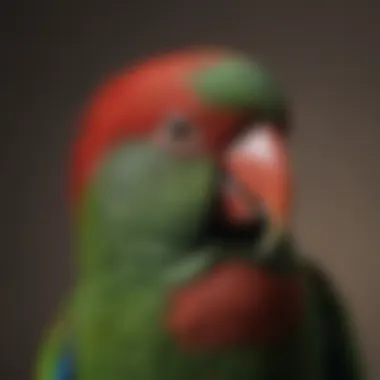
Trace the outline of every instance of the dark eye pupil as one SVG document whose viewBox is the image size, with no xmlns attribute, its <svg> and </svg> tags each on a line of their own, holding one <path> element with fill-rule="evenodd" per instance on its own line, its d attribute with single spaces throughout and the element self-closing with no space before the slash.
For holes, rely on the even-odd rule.
<svg viewBox="0 0 380 380">
<path fill-rule="evenodd" d="M 186 121 L 182 120 L 177 120 L 175 121 L 174 121 L 171 127 L 171 133 L 172 137 L 176 140 L 184 140 L 188 138 L 191 134 L 191 128 L 189 124 Z"/>
</svg>

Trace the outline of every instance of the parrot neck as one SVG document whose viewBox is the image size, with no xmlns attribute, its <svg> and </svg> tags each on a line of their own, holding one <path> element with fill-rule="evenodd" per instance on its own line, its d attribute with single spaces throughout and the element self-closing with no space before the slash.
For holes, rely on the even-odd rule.
<svg viewBox="0 0 380 380">
<path fill-rule="evenodd" d="M 98 243 L 91 242 L 85 235 L 79 240 L 83 243 L 80 248 L 82 260 L 82 269 L 91 276 L 100 273 L 108 273 L 112 275 L 122 272 L 130 279 L 135 278 L 140 280 L 145 279 L 154 278 L 156 274 L 160 273 L 166 266 L 171 264 L 183 249 L 183 248 L 177 245 L 156 241 L 149 241 L 133 236 L 125 236 L 122 243 L 117 240 L 108 239 L 102 235 L 94 236 Z"/>
<path fill-rule="evenodd" d="M 79 259 L 80 271 L 82 275 L 93 277 L 98 275 L 107 273 L 114 274 L 115 272 L 126 271 L 130 272 L 131 277 L 135 276 L 150 275 L 159 271 L 181 252 L 185 251 L 185 247 L 175 240 L 167 241 L 160 241 L 157 239 L 147 239 L 144 235 L 136 234 L 136 231 L 122 231 L 114 230 L 100 217 L 98 212 L 96 198 L 90 197 L 84 206 L 80 217 L 76 220 L 77 242 L 77 251 L 79 254 Z"/>
</svg>

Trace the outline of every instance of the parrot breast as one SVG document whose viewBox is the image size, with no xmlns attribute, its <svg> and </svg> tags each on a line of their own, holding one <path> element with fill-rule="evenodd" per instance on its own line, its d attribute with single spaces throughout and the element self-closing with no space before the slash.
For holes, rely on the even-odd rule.
<svg viewBox="0 0 380 380">
<path fill-rule="evenodd" d="M 181 347 L 187 350 L 230 348 L 235 345 L 240 347 L 247 345 L 267 345 L 277 341 L 285 336 L 296 325 L 301 313 L 301 288 L 297 278 L 293 276 L 286 277 L 272 274 L 261 268 L 256 268 L 244 262 L 237 261 L 219 265 L 208 276 L 189 286 L 179 289 L 172 294 L 169 311 L 167 318 L 167 325 L 174 338 Z"/>
</svg>

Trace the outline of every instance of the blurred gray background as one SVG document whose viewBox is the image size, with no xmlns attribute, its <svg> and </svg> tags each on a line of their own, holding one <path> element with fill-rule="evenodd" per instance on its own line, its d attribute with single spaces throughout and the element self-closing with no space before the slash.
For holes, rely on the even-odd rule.
<svg viewBox="0 0 380 380">
<path fill-rule="evenodd" d="M 377 1 L 233 0 L 100 1 L 75 0 L 57 1 L 31 0 L 27 2 L 2 3 L 1 8 L 1 114 L 0 165 L 1 169 L 2 249 L 0 259 L 1 343 L 0 378 L 6 380 L 29 380 L 35 349 L 43 327 L 50 322 L 61 296 L 65 294 L 73 278 L 65 200 L 66 166 L 68 149 L 74 132 L 74 121 L 93 90 L 106 76 L 136 60 L 154 53 L 191 45 L 213 44 L 231 46 L 253 54 L 282 81 L 294 103 L 295 128 L 292 145 L 298 196 L 295 229 L 299 241 L 305 252 L 317 258 L 330 270 L 349 301 L 358 326 L 372 380 L 380 379 L 380 303 L 378 299 L 380 252 L 379 214 L 380 198 L 379 142 L 380 138 L 380 48 L 380 8 Z"/>
</svg>

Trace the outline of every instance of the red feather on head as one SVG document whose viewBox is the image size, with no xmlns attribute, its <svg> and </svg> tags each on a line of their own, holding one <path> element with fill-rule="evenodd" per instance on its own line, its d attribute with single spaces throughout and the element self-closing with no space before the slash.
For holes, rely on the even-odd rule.
<svg viewBox="0 0 380 380">
<path fill-rule="evenodd" d="M 97 162 L 120 141 L 143 138 L 152 132 L 171 112 L 180 112 L 187 117 L 189 121 L 200 128 L 207 147 L 211 151 L 220 149 L 228 140 L 233 130 L 237 128 L 242 115 L 221 109 L 213 108 L 202 103 L 189 83 L 192 74 L 198 70 L 219 62 L 230 54 L 225 51 L 215 50 L 211 51 L 189 51 L 165 56 L 150 60 L 118 75 L 101 87 L 87 109 L 82 122 L 80 134 L 74 147 L 70 185 L 70 198 L 72 202 L 77 203 L 81 197 L 85 187 L 96 169 Z"/>
</svg>

